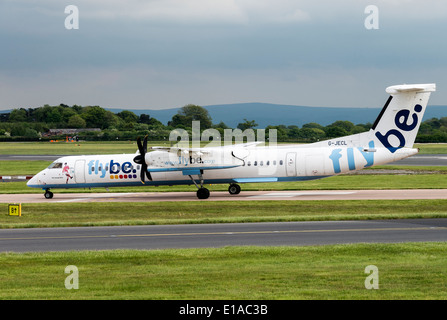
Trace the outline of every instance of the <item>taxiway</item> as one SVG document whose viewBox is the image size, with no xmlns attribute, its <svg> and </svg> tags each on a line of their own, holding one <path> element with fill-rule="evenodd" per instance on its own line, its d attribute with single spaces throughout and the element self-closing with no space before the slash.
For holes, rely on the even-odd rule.
<svg viewBox="0 0 447 320">
<path fill-rule="evenodd" d="M 0 229 L 0 252 L 58 251 L 77 250 L 143 249 L 195 248 L 254 245 L 259 246 L 288 246 L 319 245 L 353 243 L 383 243 L 433 241 L 447 241 L 447 219 L 416 219 L 412 220 L 381 220 L 347 221 L 299 222 L 250 223 L 217 224 L 140 226 L 109 227 L 51 228 Z"/>
<path fill-rule="evenodd" d="M 83 202 L 148 202 L 171 201 L 240 201 L 263 200 L 397 200 L 420 199 L 447 199 L 447 189 L 410 189 L 388 190 L 327 190 L 305 191 L 243 191 L 238 195 L 231 195 L 225 191 L 212 191 L 210 198 L 203 200 L 197 199 L 195 191 L 192 187 L 190 192 L 152 192 L 118 193 L 107 192 L 101 193 L 58 193 L 56 192 L 53 199 L 45 199 L 43 193 L 35 194 L 0 194 L 0 203 L 46 203 Z"/>
</svg>

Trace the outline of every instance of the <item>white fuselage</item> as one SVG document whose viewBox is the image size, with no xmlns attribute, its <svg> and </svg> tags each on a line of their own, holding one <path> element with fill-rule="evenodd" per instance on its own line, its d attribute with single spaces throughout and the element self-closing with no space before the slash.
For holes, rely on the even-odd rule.
<svg viewBox="0 0 447 320">
<path fill-rule="evenodd" d="M 333 145 L 324 147 L 309 145 L 281 146 L 272 148 L 266 147 L 260 147 L 225 149 L 213 148 L 216 152 L 198 157 L 168 152 L 153 151 L 147 154 L 146 158 L 149 165 L 148 170 L 151 174 L 152 180 L 142 183 L 140 179 L 141 166 L 133 161 L 135 154 L 96 155 L 78 156 L 68 156 L 57 159 L 52 165 L 37 174 L 28 182 L 28 186 L 42 189 L 69 188 L 109 187 L 122 186 L 144 186 L 192 184 L 191 176 L 198 181 L 198 173 L 202 174 L 203 180 L 206 184 L 292 181 L 318 179 L 402 159 L 417 153 L 417 149 L 403 148 L 392 154 L 385 148 L 378 148 L 368 151 L 368 144 L 364 147 L 348 147 L 346 142 L 342 140 L 334 140 Z M 230 155 L 235 150 L 246 157 L 237 159 Z"/>
</svg>

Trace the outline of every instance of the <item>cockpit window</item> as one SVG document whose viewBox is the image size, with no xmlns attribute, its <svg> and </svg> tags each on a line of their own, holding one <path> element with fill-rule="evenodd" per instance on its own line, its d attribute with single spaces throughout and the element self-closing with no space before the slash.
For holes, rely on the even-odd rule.
<svg viewBox="0 0 447 320">
<path fill-rule="evenodd" d="M 56 162 L 52 163 L 48 168 L 49 169 L 61 169 L 62 167 L 62 163 Z"/>
</svg>

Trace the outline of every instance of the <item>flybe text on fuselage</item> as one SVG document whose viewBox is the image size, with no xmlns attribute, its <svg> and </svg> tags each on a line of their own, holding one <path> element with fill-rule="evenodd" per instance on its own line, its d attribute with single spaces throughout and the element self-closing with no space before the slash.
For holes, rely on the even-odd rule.
<svg viewBox="0 0 447 320">
<path fill-rule="evenodd" d="M 168 160 L 164 162 L 165 165 L 169 165 L 174 166 L 181 165 L 185 166 L 197 164 L 214 164 L 216 160 L 212 159 L 203 159 L 200 157 L 194 157 L 190 156 L 190 157 L 179 156 L 175 161 Z"/>
<path fill-rule="evenodd" d="M 109 161 L 105 162 L 98 160 L 90 160 L 88 163 L 88 175 L 99 175 L 99 178 L 105 178 L 108 171 L 110 174 L 110 178 L 113 178 L 113 175 L 119 174 L 121 173 L 126 175 L 130 178 L 137 178 L 136 171 L 137 173 L 136 167 L 129 161 L 121 163 L 113 159 Z"/>
<path fill-rule="evenodd" d="M 348 164 L 349 170 L 356 170 L 356 160 L 354 154 L 354 150 L 357 149 L 362 155 L 366 162 L 365 168 L 374 165 L 374 152 L 364 151 L 364 148 L 360 147 L 355 148 L 349 147 L 351 148 L 343 148 L 345 149 L 339 148 L 333 149 L 329 157 L 332 161 L 334 173 L 341 173 L 341 169 L 340 160 L 343 156 L 341 151 L 346 150 L 346 156 Z M 374 150 L 374 141 L 369 141 L 369 148 Z"/>
</svg>

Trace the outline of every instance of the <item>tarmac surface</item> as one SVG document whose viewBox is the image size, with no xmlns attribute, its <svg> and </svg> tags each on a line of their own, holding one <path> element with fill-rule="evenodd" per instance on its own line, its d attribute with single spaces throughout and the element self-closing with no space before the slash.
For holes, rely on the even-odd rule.
<svg viewBox="0 0 447 320">
<path fill-rule="evenodd" d="M 209 198 L 205 200 L 199 200 L 194 189 L 189 192 L 149 192 L 127 193 L 58 193 L 55 191 L 53 199 L 45 199 L 43 193 L 37 194 L 0 194 L 0 203 L 57 203 L 80 202 L 148 202 L 171 201 L 239 201 L 262 200 L 376 200 L 383 199 L 392 200 L 421 199 L 447 199 L 447 189 L 410 189 L 388 190 L 332 190 L 310 191 L 243 191 L 238 195 L 231 195 L 225 191 L 218 191 L 212 192 Z"/>
<path fill-rule="evenodd" d="M 263 246 L 292 246 L 360 243 L 389 243 L 431 241 L 447 241 L 447 219 L 416 219 L 408 220 L 397 220 L 336 221 L 306 222 L 241 223 L 217 224 L 158 225 L 113 227 L 49 228 L 0 229 L 0 252 L 26 252 L 49 251 L 87 250 L 136 249 L 143 249 L 148 250 L 174 248 L 218 248 L 226 246 L 244 246 L 248 245 Z"/>
</svg>

